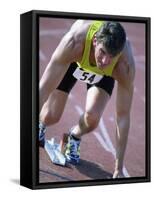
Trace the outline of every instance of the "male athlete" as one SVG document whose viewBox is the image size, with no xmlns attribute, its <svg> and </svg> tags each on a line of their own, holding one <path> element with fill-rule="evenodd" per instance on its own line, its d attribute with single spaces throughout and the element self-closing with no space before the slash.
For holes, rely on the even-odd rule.
<svg viewBox="0 0 154 200">
<path fill-rule="evenodd" d="M 87 84 L 87 96 L 85 110 L 84 114 L 80 118 L 78 124 L 69 130 L 69 135 L 68 142 L 65 149 L 65 155 L 68 162 L 75 164 L 79 163 L 80 157 L 80 148 L 81 136 L 94 130 L 97 126 L 101 117 L 105 107 L 111 96 L 115 80 L 117 81 L 116 116 L 116 157 L 113 178 L 124 177 L 123 170 L 123 164 L 130 124 L 130 114 L 133 94 L 135 70 L 134 61 L 131 48 L 130 43 L 126 37 L 125 31 L 121 24 L 116 22 L 81 20 L 77 20 L 72 26 L 62 39 L 51 57 L 51 58 L 40 81 L 40 106 L 41 110 L 40 114 L 39 135 L 39 141 L 41 146 L 44 146 L 46 127 L 55 123 L 58 122 L 62 114 L 69 94 L 77 80 L 83 81 L 83 83 Z"/>
</svg>

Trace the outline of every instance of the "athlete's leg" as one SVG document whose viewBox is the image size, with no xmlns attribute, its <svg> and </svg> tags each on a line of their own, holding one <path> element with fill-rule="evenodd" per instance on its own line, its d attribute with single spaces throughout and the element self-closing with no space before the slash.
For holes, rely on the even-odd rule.
<svg viewBox="0 0 154 200">
<path fill-rule="evenodd" d="M 90 132 L 96 128 L 99 122 L 101 116 L 107 103 L 110 98 L 110 96 L 104 89 L 94 86 L 90 88 L 87 93 L 86 105 L 85 112 L 80 118 L 79 123 L 73 128 L 72 133 L 78 138 L 80 138 L 82 135 Z"/>
<path fill-rule="evenodd" d="M 114 81 L 112 78 L 104 77 L 99 83 L 94 86 L 88 86 L 88 89 L 86 103 L 85 112 L 80 118 L 79 123 L 70 130 L 70 134 L 69 138 L 68 143 L 66 146 L 66 149 L 65 154 L 69 162 L 75 163 L 75 164 L 79 162 L 80 158 L 80 140 L 82 135 L 90 132 L 96 128 L 98 124 L 103 112 L 105 107 L 111 96 L 114 85 Z"/>
<path fill-rule="evenodd" d="M 110 77 L 104 76 L 99 82 L 94 85 L 96 86 L 87 85 L 88 90 L 86 104 L 85 113 L 81 117 L 78 124 L 74 127 L 73 132 L 76 136 L 76 137 L 80 138 L 83 134 L 88 133 L 96 128 L 99 122 L 100 118 L 107 103 L 110 98 L 111 95 L 114 87 L 114 79 Z"/>
<path fill-rule="evenodd" d="M 59 121 L 64 110 L 65 105 L 68 97 L 68 93 L 56 89 L 52 94 L 51 93 L 48 99 L 43 106 L 41 111 L 40 114 L 40 121 L 47 126 L 52 125 L 58 122 Z"/>
<path fill-rule="evenodd" d="M 40 146 L 44 146 L 45 137 L 46 127 L 50 125 L 52 125 L 56 123 L 60 120 L 61 116 L 63 113 L 64 109 L 69 93 L 76 82 L 76 80 L 72 75 L 76 67 L 76 65 L 74 62 L 69 68 L 63 79 L 57 89 L 52 92 L 45 103 L 44 104 L 40 113 L 39 135 L 39 138 Z"/>
<path fill-rule="evenodd" d="M 110 97 L 108 93 L 102 89 L 95 86 L 93 86 L 88 90 L 87 95 L 86 105 L 85 112 L 80 118 L 79 122 L 76 126 L 71 129 L 70 134 L 66 148 L 65 155 L 68 161 L 74 164 L 75 164 L 79 163 L 80 157 L 80 140 L 82 135 L 88 133 L 96 128 L 99 122 L 100 118 L 107 103 Z"/>
</svg>

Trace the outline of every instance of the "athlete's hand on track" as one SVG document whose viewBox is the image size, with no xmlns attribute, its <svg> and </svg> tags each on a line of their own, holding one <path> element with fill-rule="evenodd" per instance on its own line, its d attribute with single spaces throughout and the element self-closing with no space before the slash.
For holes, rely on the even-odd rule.
<svg viewBox="0 0 154 200">
<path fill-rule="evenodd" d="M 115 170 L 113 176 L 113 178 L 124 178 L 125 177 L 122 171 L 123 170 Z"/>
</svg>

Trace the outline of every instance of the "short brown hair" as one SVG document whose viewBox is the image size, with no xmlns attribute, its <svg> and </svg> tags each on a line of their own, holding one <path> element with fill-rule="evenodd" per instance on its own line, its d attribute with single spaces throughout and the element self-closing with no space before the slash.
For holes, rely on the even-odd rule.
<svg viewBox="0 0 154 200">
<path fill-rule="evenodd" d="M 111 54 L 111 55 L 115 56 L 120 53 L 123 49 L 126 41 L 126 34 L 124 29 L 120 23 L 116 22 L 105 22 L 101 27 L 97 33 L 96 34 L 96 38 L 99 43 L 102 42 L 106 49 L 107 53 Z"/>
</svg>

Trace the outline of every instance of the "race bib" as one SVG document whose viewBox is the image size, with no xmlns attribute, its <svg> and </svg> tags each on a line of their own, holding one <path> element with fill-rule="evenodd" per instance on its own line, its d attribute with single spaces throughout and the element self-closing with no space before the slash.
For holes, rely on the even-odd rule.
<svg viewBox="0 0 154 200">
<path fill-rule="evenodd" d="M 103 77 L 102 75 L 97 75 L 90 72 L 84 71 L 84 69 L 77 67 L 73 74 L 74 77 L 79 80 L 86 83 L 90 84 L 94 84 L 100 81 Z"/>
</svg>

